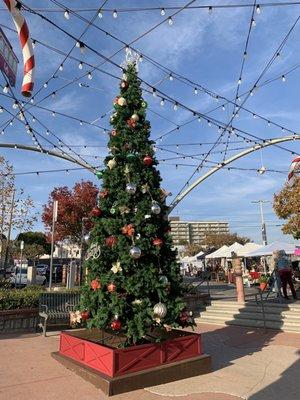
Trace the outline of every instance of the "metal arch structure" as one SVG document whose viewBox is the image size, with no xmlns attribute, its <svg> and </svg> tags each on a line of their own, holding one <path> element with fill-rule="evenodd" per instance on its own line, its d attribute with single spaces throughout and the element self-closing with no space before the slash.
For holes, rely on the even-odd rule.
<svg viewBox="0 0 300 400">
<path fill-rule="evenodd" d="M 76 164 L 94 173 L 94 168 L 90 165 L 89 164 L 82 161 L 76 159 L 70 156 L 61 154 L 61 153 L 51 150 L 40 150 L 37 148 L 33 146 L 24 145 L 20 144 L 6 143 L 0 143 L 0 148 L 9 148 L 36 152 L 42 154 L 50 155 Z"/>
<path fill-rule="evenodd" d="M 254 145 L 254 146 L 235 155 L 229 158 L 223 162 L 218 164 L 196 180 L 190 185 L 181 193 L 173 200 L 169 207 L 169 213 L 197 186 L 212 175 L 221 169 L 225 166 L 233 162 L 238 159 L 243 157 L 249 154 L 265 147 L 288 141 L 300 140 L 300 135 L 294 135 L 290 136 L 287 136 L 279 138 L 271 139 L 267 140 L 260 144 Z"/>
</svg>

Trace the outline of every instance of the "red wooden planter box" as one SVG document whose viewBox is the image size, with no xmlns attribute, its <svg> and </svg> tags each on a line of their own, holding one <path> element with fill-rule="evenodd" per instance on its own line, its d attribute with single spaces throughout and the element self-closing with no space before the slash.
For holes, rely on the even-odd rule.
<svg viewBox="0 0 300 400">
<path fill-rule="evenodd" d="M 79 331 L 75 333 L 70 333 L 62 332 L 60 336 L 60 348 L 59 353 L 112 378 L 130 373 L 144 370 L 162 365 L 196 357 L 203 354 L 201 344 L 201 338 L 199 334 L 180 331 L 180 336 L 168 339 L 161 343 L 152 343 L 133 346 L 121 349 L 112 347 L 89 340 L 90 333 L 85 335 L 85 331 Z"/>
</svg>

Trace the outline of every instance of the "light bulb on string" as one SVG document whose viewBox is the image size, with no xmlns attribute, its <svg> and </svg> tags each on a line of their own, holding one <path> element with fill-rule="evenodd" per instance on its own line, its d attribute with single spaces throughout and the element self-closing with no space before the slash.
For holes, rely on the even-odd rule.
<svg viewBox="0 0 300 400">
<path fill-rule="evenodd" d="M 163 7 L 160 12 L 160 13 L 163 17 L 165 14 L 165 10 Z"/>
<path fill-rule="evenodd" d="M 215 98 L 216 102 L 219 102 L 219 97 L 218 94 Z"/>
<path fill-rule="evenodd" d="M 245 50 L 243 56 L 245 59 L 247 56 L 247 52 Z"/>
<path fill-rule="evenodd" d="M 172 79 L 174 79 L 172 74 L 169 75 L 169 80 L 172 81 L 174 80 Z"/>
<path fill-rule="evenodd" d="M 213 10 L 213 8 L 214 7 L 210 6 L 208 8 L 208 14 L 211 15 Z"/>
<path fill-rule="evenodd" d="M 4 111 L 2 105 L 0 108 L 0 113 L 3 113 Z"/>
<path fill-rule="evenodd" d="M 259 4 L 256 6 L 256 13 L 259 14 L 261 13 L 261 8 Z"/>
<path fill-rule="evenodd" d="M 271 126 L 271 122 L 269 121 L 267 121 L 268 126 Z"/>
<path fill-rule="evenodd" d="M 52 111 L 52 116 L 55 117 L 55 115 L 56 115 L 54 111 Z"/>
<path fill-rule="evenodd" d="M 252 88 L 250 91 L 250 96 L 254 96 L 252 95 L 254 94 Z"/>
<path fill-rule="evenodd" d="M 237 99 L 238 102 L 241 102 L 241 98 L 239 96 Z"/>
<path fill-rule="evenodd" d="M 98 14 L 98 16 L 100 19 L 103 18 L 103 13 L 101 9 L 99 9 Z"/>
<path fill-rule="evenodd" d="M 194 94 L 196 94 L 197 96 L 198 92 L 198 90 L 195 86 L 194 90 Z"/>
<path fill-rule="evenodd" d="M 48 82 L 45 82 L 43 86 L 45 88 L 47 88 L 48 84 Z"/>
<path fill-rule="evenodd" d="M 33 96 L 30 100 L 30 103 L 33 104 L 34 104 L 34 98 Z"/>
<path fill-rule="evenodd" d="M 33 116 L 32 118 L 32 122 L 35 123 L 36 122 L 36 118 Z"/>
<path fill-rule="evenodd" d="M 1 135 L 5 135 L 3 134 L 5 133 L 3 129 L 1 132 Z"/>
<path fill-rule="evenodd" d="M 210 120 L 207 121 L 209 127 L 213 126 L 212 125 Z"/>
<path fill-rule="evenodd" d="M 177 111 L 178 109 L 178 105 L 177 101 L 174 105 L 174 108 L 173 106 L 174 111 Z"/>
<path fill-rule="evenodd" d="M 282 55 L 278 52 L 277 51 L 276 58 L 280 58 L 281 56 Z"/>
<path fill-rule="evenodd" d="M 222 107 L 222 110 L 225 111 L 225 105 L 223 103 Z"/>
<path fill-rule="evenodd" d="M 36 40 L 32 40 L 32 46 L 34 50 L 36 46 Z"/>
<path fill-rule="evenodd" d="M 70 19 L 70 14 L 68 10 L 66 9 L 64 13 L 64 18 L 68 20 Z"/>
<path fill-rule="evenodd" d="M 168 23 L 171 27 L 173 25 L 173 21 L 172 17 L 169 17 L 168 19 Z"/>
<path fill-rule="evenodd" d="M 143 58 L 142 53 L 139 57 L 139 62 L 143 62 Z"/>
<path fill-rule="evenodd" d="M 164 99 L 162 98 L 160 102 L 160 105 L 163 106 L 164 106 Z"/>
<path fill-rule="evenodd" d="M 198 119 L 198 122 L 201 122 L 201 117 L 199 115 Z"/>
<path fill-rule="evenodd" d="M 242 80 L 241 76 L 238 80 L 238 85 L 241 85 L 242 81 Z"/>
<path fill-rule="evenodd" d="M 83 124 L 83 122 L 81 120 L 80 123 L 81 127 Z"/>
<path fill-rule="evenodd" d="M 85 52 L 85 47 L 84 43 L 80 42 L 80 46 L 79 47 L 81 55 L 82 54 L 86 53 Z"/>
<path fill-rule="evenodd" d="M 256 118 L 256 114 L 254 114 L 252 115 L 255 120 Z"/>
<path fill-rule="evenodd" d="M 156 89 L 154 88 L 153 87 L 152 92 L 153 97 L 157 97 Z"/>
<path fill-rule="evenodd" d="M 78 66 L 78 67 L 81 71 L 83 68 L 83 64 L 81 61 Z"/>
<path fill-rule="evenodd" d="M 115 18 L 115 20 L 118 16 L 118 14 L 116 10 L 114 10 L 113 13 L 113 18 Z"/>
<path fill-rule="evenodd" d="M 286 78 L 285 75 L 282 75 L 281 80 L 282 78 L 282 82 L 286 82 Z"/>
<path fill-rule="evenodd" d="M 11 126 L 13 125 L 13 121 L 12 119 L 9 123 L 10 127 Z"/>
<path fill-rule="evenodd" d="M 48 129 L 46 132 L 46 135 L 50 135 L 48 134 L 50 133 Z"/>
<path fill-rule="evenodd" d="M 18 107 L 18 103 L 19 102 L 15 101 L 12 107 L 13 109 L 17 109 Z"/>
<path fill-rule="evenodd" d="M 90 71 L 87 76 L 89 80 L 92 80 L 92 74 Z"/>
<path fill-rule="evenodd" d="M 56 94 L 56 92 L 54 91 L 51 96 L 53 97 L 51 98 L 55 98 Z"/>
<path fill-rule="evenodd" d="M 63 71 L 63 65 L 62 63 L 59 67 L 59 71 Z"/>
<path fill-rule="evenodd" d="M 254 27 L 256 27 L 256 22 L 254 18 L 252 18 L 251 22 L 251 26 Z"/>
<path fill-rule="evenodd" d="M 7 83 L 3 88 L 3 93 L 7 94 L 9 91 L 9 86 Z"/>
</svg>

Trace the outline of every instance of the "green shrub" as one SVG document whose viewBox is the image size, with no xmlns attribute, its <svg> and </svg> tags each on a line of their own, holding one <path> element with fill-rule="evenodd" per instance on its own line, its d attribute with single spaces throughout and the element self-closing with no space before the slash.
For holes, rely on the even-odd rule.
<svg viewBox="0 0 300 400">
<path fill-rule="evenodd" d="M 29 287 L 21 290 L 17 289 L 0 289 L 0 310 L 24 309 L 27 308 L 34 308 L 38 307 L 40 293 L 45 289 L 38 287 Z"/>
</svg>

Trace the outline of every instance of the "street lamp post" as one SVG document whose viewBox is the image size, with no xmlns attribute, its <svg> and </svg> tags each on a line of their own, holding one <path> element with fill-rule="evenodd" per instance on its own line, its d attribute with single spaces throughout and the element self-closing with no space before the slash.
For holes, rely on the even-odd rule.
<svg viewBox="0 0 300 400">
<path fill-rule="evenodd" d="M 50 265 L 49 284 L 49 289 L 51 289 L 52 285 L 53 267 L 53 261 L 54 243 L 55 224 L 55 223 L 57 220 L 58 202 L 57 200 L 54 200 L 53 205 L 52 225 L 51 242 L 51 248 Z"/>
<path fill-rule="evenodd" d="M 20 251 L 21 249 L 20 256 L 20 262 L 19 277 L 19 288 L 21 288 L 21 273 L 22 269 L 23 253 L 24 245 L 24 241 L 21 241 L 20 244 Z"/>
<path fill-rule="evenodd" d="M 251 201 L 251 203 L 258 204 L 259 204 L 260 208 L 261 223 L 262 241 L 262 242 L 264 246 L 268 244 L 267 241 L 267 235 L 266 226 L 264 218 L 264 215 L 263 204 L 268 203 L 270 203 L 270 201 L 260 200 L 256 201 Z"/>
</svg>

